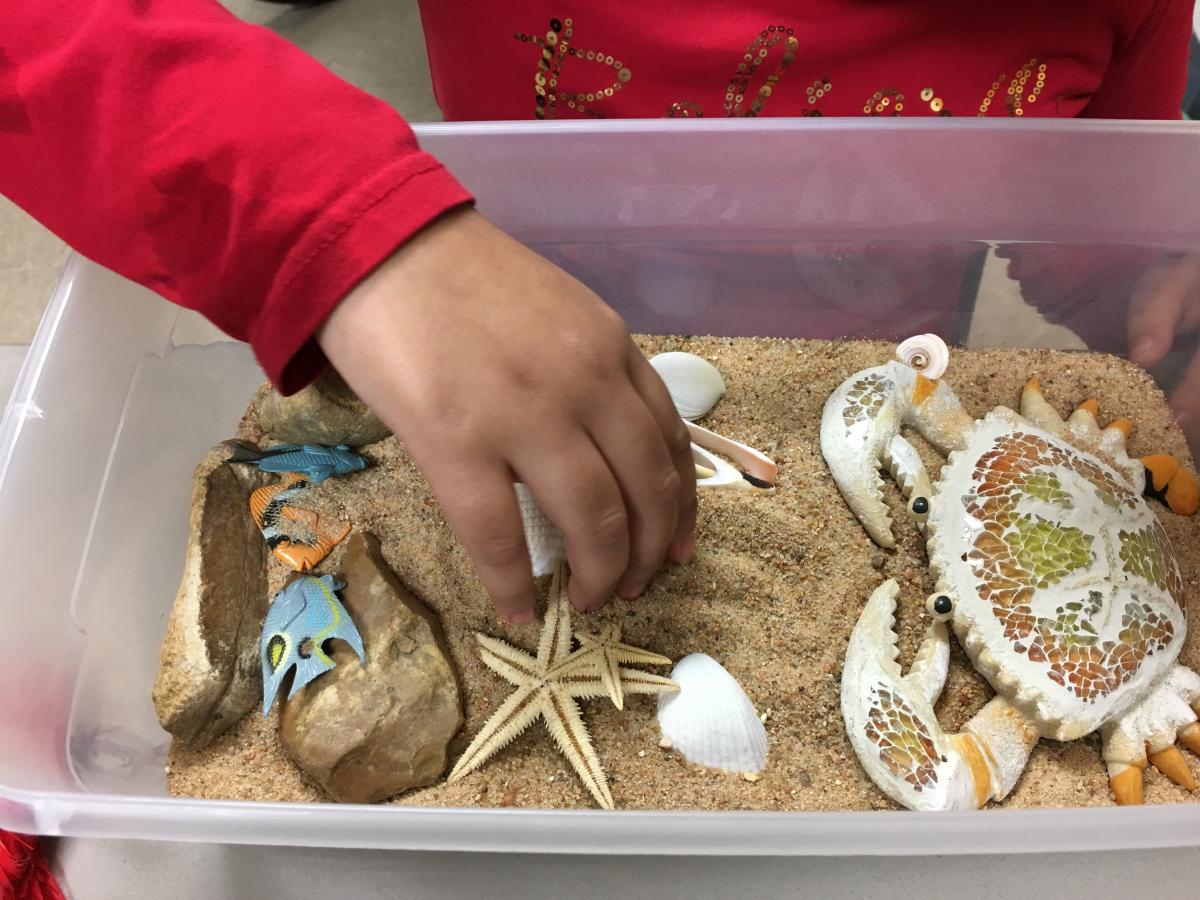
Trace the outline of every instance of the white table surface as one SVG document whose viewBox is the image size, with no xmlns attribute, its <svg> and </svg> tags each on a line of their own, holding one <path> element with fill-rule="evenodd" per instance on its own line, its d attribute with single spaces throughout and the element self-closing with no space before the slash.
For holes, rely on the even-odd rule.
<svg viewBox="0 0 1200 900">
<path fill-rule="evenodd" d="M 552 856 L 326 850 L 67 838 L 52 847 L 61 884 L 73 900 L 120 900 L 124 898 L 293 898 L 510 898 L 569 897 L 573 900 L 612 897 L 628 898 L 731 897 L 740 900 L 780 897 L 918 897 L 926 900 L 995 897 L 1186 898 L 1194 895 L 1200 882 L 1200 848 L 1128 853 L 908 858 L 689 858 Z M 0 344 L 0 398 L 8 396 L 24 355 L 24 347 Z"/>
</svg>

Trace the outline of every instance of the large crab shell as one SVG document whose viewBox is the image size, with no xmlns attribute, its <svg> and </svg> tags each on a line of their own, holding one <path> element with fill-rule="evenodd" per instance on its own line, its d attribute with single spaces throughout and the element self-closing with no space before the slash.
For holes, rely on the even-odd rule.
<svg viewBox="0 0 1200 900">
<path fill-rule="evenodd" d="M 1010 409 L 998 408 L 976 423 L 963 449 L 950 454 L 935 491 L 927 527 L 930 564 L 940 588 L 954 598 L 953 626 L 977 669 L 1046 736 L 1068 741 L 1084 735 L 1136 704 L 1170 668 L 1182 647 L 1186 631 L 1181 574 L 1161 525 L 1136 488 L 1110 464 L 1035 426 Z"/>
</svg>

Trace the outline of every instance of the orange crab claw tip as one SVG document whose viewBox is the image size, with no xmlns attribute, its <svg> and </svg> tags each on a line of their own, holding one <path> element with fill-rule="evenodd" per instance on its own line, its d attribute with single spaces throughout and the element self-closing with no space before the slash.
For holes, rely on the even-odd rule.
<svg viewBox="0 0 1200 900">
<path fill-rule="evenodd" d="M 1172 744 L 1159 751 L 1150 753 L 1148 757 L 1151 764 L 1168 779 L 1190 791 L 1196 790 L 1197 784 L 1182 753 Z"/>
<path fill-rule="evenodd" d="M 1095 399 L 1088 399 L 1081 404 L 1078 408 L 1091 414 L 1094 418 L 1098 416 L 1099 409 L 1098 403 Z"/>
<path fill-rule="evenodd" d="M 1037 377 L 1030 377 L 1027 381 L 1024 387 L 1024 390 L 1038 393 L 1042 393 L 1042 387 Z"/>
<path fill-rule="evenodd" d="M 1174 512 L 1180 515 L 1189 516 L 1195 514 L 1200 506 L 1200 489 L 1195 474 L 1188 470 L 1181 467 L 1171 479 L 1168 485 L 1165 498 L 1168 506 Z"/>
<path fill-rule="evenodd" d="M 1177 734 L 1177 740 L 1194 754 L 1200 755 L 1200 723 L 1194 722 L 1181 729 Z"/>
<path fill-rule="evenodd" d="M 1119 805 L 1141 805 L 1143 801 L 1143 779 L 1142 770 L 1135 766 L 1130 766 L 1116 775 L 1110 777 L 1110 784 L 1115 802 Z"/>
<path fill-rule="evenodd" d="M 1133 424 L 1129 419 L 1122 418 L 1113 421 L 1105 428 L 1110 429 L 1115 429 L 1121 432 L 1126 441 L 1131 437 L 1133 430 Z"/>
<path fill-rule="evenodd" d="M 1142 457 L 1140 461 L 1150 474 L 1153 487 L 1156 491 L 1163 491 L 1179 469 L 1179 464 L 1171 454 L 1155 454 Z"/>
<path fill-rule="evenodd" d="M 1200 507 L 1200 486 L 1194 473 L 1181 465 L 1174 457 L 1168 454 L 1156 454 L 1143 457 L 1139 459 L 1147 471 L 1148 479 L 1147 493 L 1151 493 L 1166 504 L 1174 512 L 1180 515 L 1194 515 Z"/>
</svg>

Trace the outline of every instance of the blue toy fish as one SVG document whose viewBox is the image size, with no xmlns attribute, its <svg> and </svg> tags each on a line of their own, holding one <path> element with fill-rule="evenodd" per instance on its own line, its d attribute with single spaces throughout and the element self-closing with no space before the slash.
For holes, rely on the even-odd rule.
<svg viewBox="0 0 1200 900">
<path fill-rule="evenodd" d="M 343 475 L 366 468 L 366 460 L 344 444 L 329 447 L 320 445 L 278 445 L 267 450 L 262 450 L 240 442 L 227 462 L 257 465 L 261 471 L 273 473 L 298 473 L 311 483 L 318 484 L 331 476 Z"/>
<path fill-rule="evenodd" d="M 261 645 L 264 694 L 263 715 L 267 716 L 286 673 L 294 664 L 296 672 L 288 697 L 292 697 L 299 689 L 336 665 L 322 645 L 331 638 L 339 638 L 347 642 L 365 663 L 364 650 L 358 630 L 335 593 L 346 585 L 329 575 L 319 577 L 303 576 L 293 581 L 275 595 L 264 622 Z"/>
</svg>

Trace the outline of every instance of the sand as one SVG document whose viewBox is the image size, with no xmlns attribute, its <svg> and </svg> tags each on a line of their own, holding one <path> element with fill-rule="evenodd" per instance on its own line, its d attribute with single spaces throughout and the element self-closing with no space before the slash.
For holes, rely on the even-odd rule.
<svg viewBox="0 0 1200 900">
<path fill-rule="evenodd" d="M 891 344 L 658 337 L 638 339 L 646 354 L 685 349 L 711 359 L 725 375 L 729 392 L 703 424 L 770 454 L 780 465 L 779 489 L 771 496 L 722 491 L 701 492 L 697 555 L 689 566 L 662 570 L 640 600 L 611 602 L 585 623 L 592 628 L 618 621 L 628 642 L 677 658 L 692 652 L 708 652 L 736 676 L 766 720 L 771 752 L 758 782 L 696 768 L 658 745 L 654 698 L 629 696 L 623 713 L 604 700 L 583 701 L 582 707 L 618 808 L 755 810 L 886 809 L 894 806 L 865 776 L 845 735 L 839 707 L 841 664 L 848 637 L 868 594 L 887 576 L 903 583 L 897 616 L 903 665 L 907 665 L 928 621 L 922 603 L 931 589 L 918 530 L 903 514 L 898 492 L 888 486 L 899 543 L 895 552 L 876 548 L 849 512 L 825 469 L 818 443 L 821 408 L 828 394 L 849 374 L 890 358 Z M 449 748 L 452 761 L 508 694 L 508 685 L 480 663 L 472 633 L 479 630 L 534 650 L 539 626 L 507 627 L 494 615 L 461 547 L 445 524 L 425 482 L 394 438 L 368 447 L 369 470 L 322 486 L 322 509 L 380 537 L 386 559 L 403 581 L 439 614 L 463 685 L 466 723 Z M 1146 372 L 1119 358 L 1099 354 L 991 350 L 954 352 L 947 380 L 974 416 L 996 405 L 1016 406 L 1025 377 L 1037 374 L 1051 403 L 1065 413 L 1090 396 L 1100 400 L 1101 420 L 1126 416 L 1136 423 L 1130 453 L 1171 452 L 1186 458 L 1186 441 L 1172 423 L 1165 399 Z M 276 737 L 277 713 L 264 720 L 256 711 L 202 752 L 171 749 L 167 788 L 174 795 L 244 800 L 317 801 L 325 798 L 282 754 Z M 459 782 L 415 790 L 390 802 L 441 806 L 592 807 L 592 800 L 538 723 L 478 771 Z M 1095 806 L 1112 804 L 1097 736 L 1069 743 L 1041 741 L 1005 807 Z M 952 664 L 938 714 L 946 731 L 957 730 L 992 694 L 952 638 Z M 1177 551 L 1189 593 L 1191 620 L 1200 612 L 1200 517 L 1185 520 L 1154 504 Z M 1144 797 L 1149 804 L 1200 800 L 1147 769 Z M 1200 638 L 1191 631 L 1180 661 L 1200 669 Z M 272 589 L 287 577 L 283 567 L 272 561 Z M 922 443 L 926 464 L 936 473 L 939 457 Z M 258 437 L 250 414 L 238 437 Z M 320 571 L 337 571 L 337 550 Z"/>
</svg>

